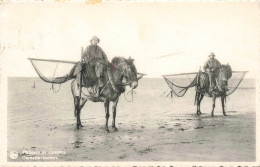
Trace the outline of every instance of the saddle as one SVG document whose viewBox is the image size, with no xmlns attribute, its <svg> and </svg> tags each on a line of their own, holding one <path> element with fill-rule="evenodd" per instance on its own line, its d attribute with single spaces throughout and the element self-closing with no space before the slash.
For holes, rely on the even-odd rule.
<svg viewBox="0 0 260 167">
<path fill-rule="evenodd" d="M 77 79 L 77 83 L 80 84 L 80 71 L 82 75 L 82 83 L 81 81 L 82 86 L 88 88 L 93 87 L 97 87 L 98 85 L 98 77 L 96 76 L 95 65 L 89 63 L 85 63 L 81 64 L 79 61 L 76 66 L 74 72 L 74 77 L 75 75 Z M 110 63 L 109 65 L 106 69 L 105 67 L 103 73 L 105 76 L 107 73 L 109 80 L 110 84 L 112 85 L 113 89 L 119 89 L 119 90 L 122 94 L 125 90 L 125 87 L 117 84 L 114 79 L 112 73 L 109 69 L 108 67 L 110 67 L 111 69 L 112 65 Z M 104 87 L 106 84 L 107 83 L 104 83 Z"/>
<path fill-rule="evenodd" d="M 218 91 L 216 90 L 210 90 L 210 86 L 209 75 L 207 72 L 201 72 L 200 81 L 198 84 L 199 84 L 199 89 L 201 93 L 205 93 L 210 94 L 213 92 Z M 216 85 L 216 81 L 215 76 L 216 78 L 216 74 L 212 74 L 212 83 L 214 88 Z"/>
<path fill-rule="evenodd" d="M 80 76 L 82 75 L 82 83 L 81 81 L 82 86 L 87 87 L 87 88 L 92 87 L 98 84 L 98 79 L 95 72 L 95 66 L 91 65 L 92 64 L 80 63 L 81 62 L 77 63 L 76 67 L 74 71 L 74 75 L 75 75 L 77 79 L 77 83 L 80 84 Z M 81 75 L 80 74 L 81 72 Z"/>
</svg>

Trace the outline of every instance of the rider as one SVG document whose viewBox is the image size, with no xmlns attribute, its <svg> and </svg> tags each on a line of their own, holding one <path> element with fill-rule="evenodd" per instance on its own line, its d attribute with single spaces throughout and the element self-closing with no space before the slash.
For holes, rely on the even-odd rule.
<svg viewBox="0 0 260 167">
<path fill-rule="evenodd" d="M 89 42 L 90 42 L 90 45 L 84 50 L 83 55 L 83 62 L 85 62 L 89 64 L 90 66 L 94 66 L 95 68 L 95 72 L 98 79 L 98 89 L 96 94 L 96 98 L 97 96 L 99 99 L 101 89 L 104 85 L 103 81 L 104 75 L 103 73 L 106 68 L 107 70 L 109 79 L 110 78 L 112 77 L 111 69 L 110 68 L 108 59 L 106 53 L 102 50 L 100 46 L 96 45 L 100 42 L 100 40 L 97 36 L 93 36 Z M 119 91 L 115 86 L 115 83 L 110 79 L 110 82 L 113 88 L 116 92 L 120 92 Z"/>
<path fill-rule="evenodd" d="M 91 40 L 90 41 L 91 45 L 87 46 L 83 53 L 83 61 L 86 62 L 95 67 L 95 72 L 98 79 L 98 90 L 96 94 L 97 97 L 99 97 L 101 88 L 102 87 L 104 86 L 103 79 L 103 73 L 104 69 L 108 67 L 109 62 L 107 56 L 100 46 L 96 45 L 100 42 L 100 40 L 97 36 L 93 36 Z"/>
<path fill-rule="evenodd" d="M 203 67 L 205 71 L 206 72 L 208 73 L 210 84 L 210 89 L 213 90 L 214 88 L 214 86 L 212 80 L 216 80 L 215 79 L 216 74 L 219 72 L 220 65 L 221 66 L 220 62 L 216 59 L 215 60 L 215 55 L 212 51 L 209 56 L 209 58 L 204 65 L 204 67 Z"/>
</svg>

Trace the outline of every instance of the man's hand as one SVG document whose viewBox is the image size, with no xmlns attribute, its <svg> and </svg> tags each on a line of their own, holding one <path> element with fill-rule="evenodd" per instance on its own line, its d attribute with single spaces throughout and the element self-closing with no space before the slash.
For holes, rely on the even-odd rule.
<svg viewBox="0 0 260 167">
<path fill-rule="evenodd" d="M 211 70 L 212 69 L 208 68 L 207 67 L 206 72 L 210 73 L 208 72 L 211 72 Z"/>
</svg>

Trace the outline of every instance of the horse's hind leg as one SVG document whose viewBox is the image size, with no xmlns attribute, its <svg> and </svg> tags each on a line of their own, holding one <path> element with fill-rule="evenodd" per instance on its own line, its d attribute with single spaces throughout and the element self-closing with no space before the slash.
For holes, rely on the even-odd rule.
<svg viewBox="0 0 260 167">
<path fill-rule="evenodd" d="M 114 101 L 113 104 L 112 108 L 113 114 L 112 128 L 114 132 L 119 130 L 117 129 L 115 124 L 116 114 L 116 109 L 119 98 L 116 98 L 118 99 Z"/>
<path fill-rule="evenodd" d="M 227 116 L 225 110 L 225 98 L 223 97 L 221 97 L 221 100 L 223 113 L 224 116 Z"/>
<path fill-rule="evenodd" d="M 201 116 L 202 113 L 201 112 L 200 105 L 202 100 L 204 96 L 205 95 L 201 94 L 200 95 L 198 102 L 198 111 Z"/>
<path fill-rule="evenodd" d="M 79 115 L 78 113 L 79 117 L 78 115 L 79 119 L 79 126 L 82 127 L 84 126 L 82 125 L 80 115 L 81 115 L 81 111 L 87 100 L 82 98 L 81 97 L 81 102 L 79 110 Z"/>
<path fill-rule="evenodd" d="M 205 95 L 203 95 L 200 93 L 196 93 L 196 97 L 197 101 L 196 99 L 197 103 L 197 114 L 200 115 L 201 114 L 200 105 L 201 102 L 204 96 Z"/>
<path fill-rule="evenodd" d="M 80 123 L 81 125 L 80 120 L 80 109 L 79 105 L 80 101 L 78 96 L 77 96 L 75 97 L 74 98 L 74 105 L 75 111 L 74 116 L 75 116 L 77 120 L 76 124 L 76 128 L 79 129 Z"/>
<path fill-rule="evenodd" d="M 105 118 L 106 116 L 105 130 L 106 132 L 110 132 L 108 128 L 108 120 L 110 115 L 109 114 L 109 104 L 111 102 L 107 99 L 106 98 L 104 103 L 105 111 Z"/>
<path fill-rule="evenodd" d="M 216 96 L 214 94 L 212 97 L 213 102 L 212 107 L 212 109 L 211 116 L 214 117 L 214 111 L 216 99 Z"/>
</svg>

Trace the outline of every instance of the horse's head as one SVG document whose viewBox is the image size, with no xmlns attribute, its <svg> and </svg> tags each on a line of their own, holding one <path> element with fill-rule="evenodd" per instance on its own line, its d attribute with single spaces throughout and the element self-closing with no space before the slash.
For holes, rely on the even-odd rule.
<svg viewBox="0 0 260 167">
<path fill-rule="evenodd" d="M 137 72 L 136 68 L 134 64 L 134 59 L 130 59 L 132 58 L 130 56 L 129 59 L 126 59 L 122 57 L 115 57 L 114 59 L 113 57 L 112 63 L 115 69 L 119 72 L 120 78 L 121 79 L 125 78 L 127 83 L 129 84 L 131 88 L 135 89 L 138 85 Z"/>
<path fill-rule="evenodd" d="M 228 79 L 231 78 L 232 74 L 232 70 L 230 65 L 228 64 L 226 65 L 221 65 L 220 70 L 219 68 L 218 80 L 217 78 L 218 82 L 218 87 L 220 91 L 226 91 L 228 87 Z"/>
</svg>

